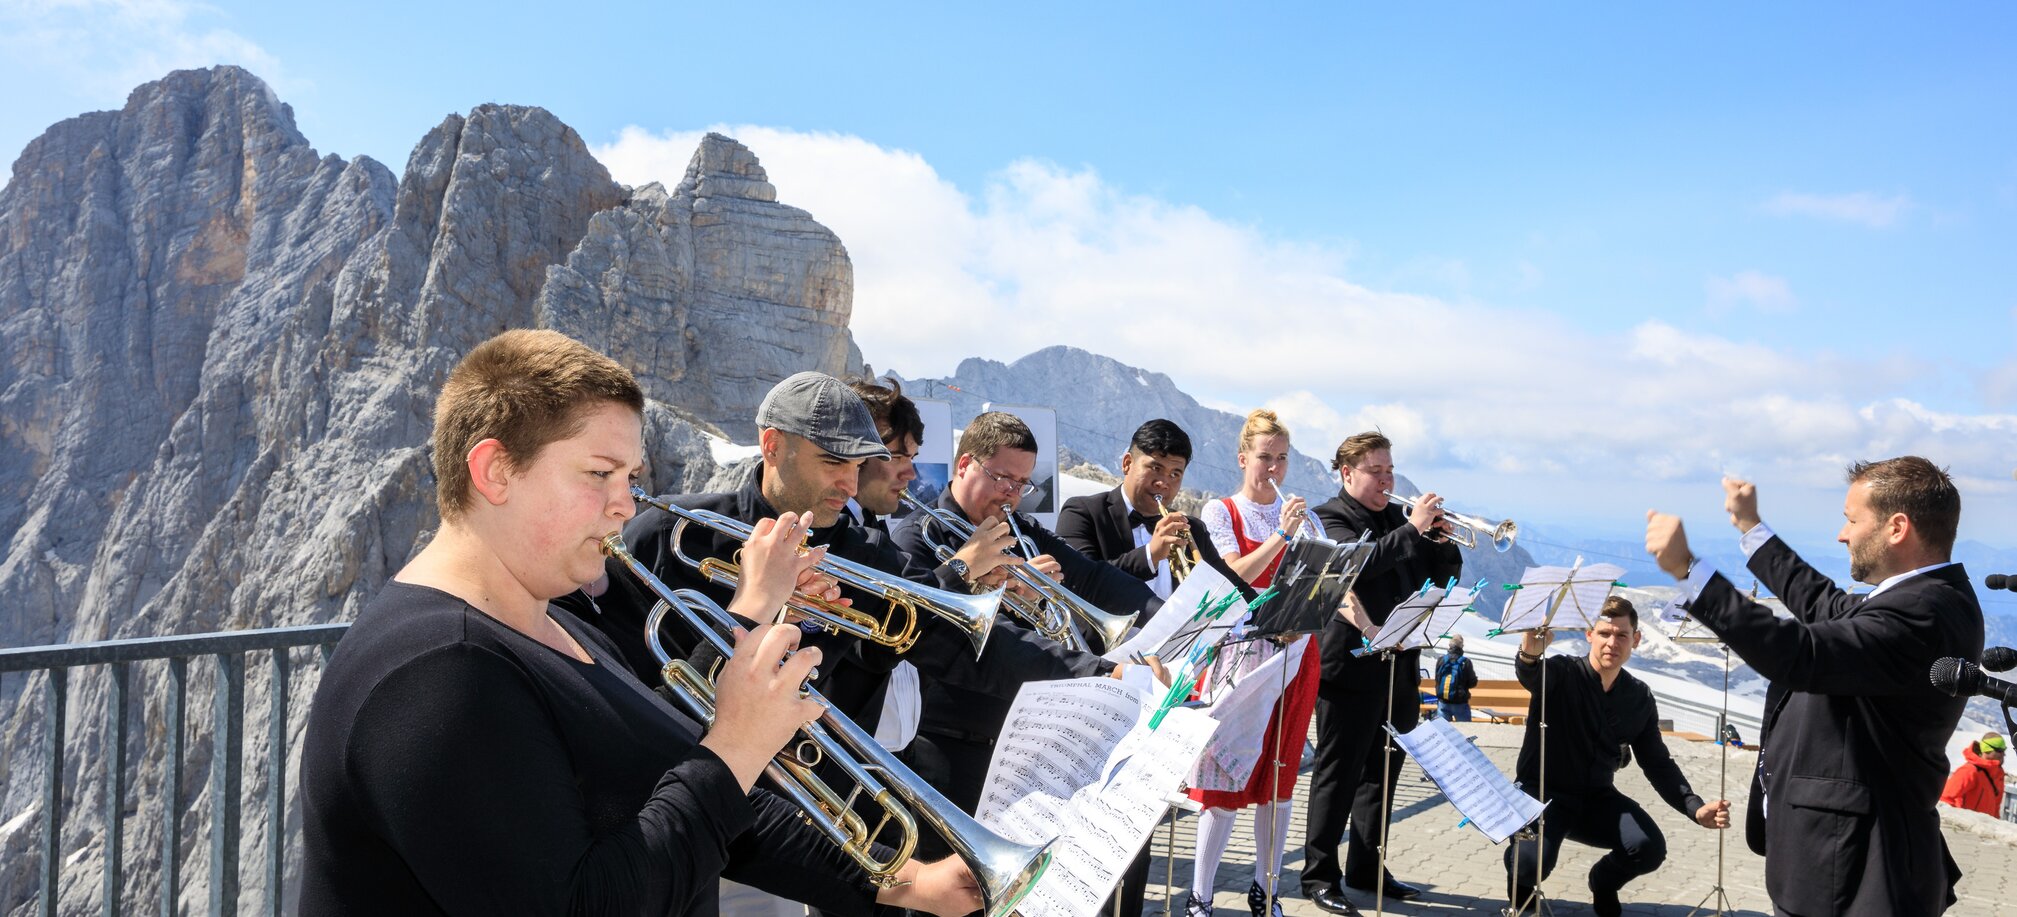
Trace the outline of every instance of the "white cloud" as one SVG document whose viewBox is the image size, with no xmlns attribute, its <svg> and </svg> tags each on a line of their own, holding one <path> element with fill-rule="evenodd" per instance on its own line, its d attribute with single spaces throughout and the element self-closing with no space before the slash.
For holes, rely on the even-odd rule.
<svg viewBox="0 0 2017 917">
<path fill-rule="evenodd" d="M 1711 277 L 1705 283 L 1708 310 L 1713 314 L 1723 314 L 1742 306 L 1747 306 L 1763 312 L 1778 313 L 1790 312 L 1797 308 L 1798 302 L 1786 279 L 1753 270 L 1744 270 L 1728 277 Z"/>
<path fill-rule="evenodd" d="M 911 375 L 944 375 L 969 355 L 1009 360 L 1045 346 L 1065 343 L 1161 372 L 1206 403 L 1235 410 L 1266 404 L 1281 413 L 1302 451 L 1321 457 L 1345 434 L 1379 425 L 1396 438 L 1399 465 L 1486 473 L 1533 500 L 1561 498 L 1568 510 L 1593 481 L 1629 488 L 1708 480 L 1727 470 L 1826 488 L 1838 487 L 1844 459 L 1919 450 L 1972 479 L 2009 481 L 2009 449 L 2017 415 L 1949 416 L 1898 399 L 1928 377 L 1930 361 L 1865 361 L 1701 334 L 1650 318 L 1622 332 L 1596 331 L 1547 311 L 1514 309 L 1371 289 L 1349 278 L 1344 247 L 1286 241 L 1193 207 L 1119 190 L 1092 171 L 1027 160 L 1013 162 L 974 189 L 957 188 L 915 153 L 886 149 L 856 137 L 725 126 L 759 155 L 783 201 L 808 210 L 845 240 L 857 270 L 852 330 L 870 362 Z M 682 176 L 700 133 L 658 135 L 632 129 L 596 152 L 621 182 L 672 182 Z M 1789 309 L 1796 300 L 1783 280 L 1749 270 L 1720 281 L 1733 303 Z"/>
<path fill-rule="evenodd" d="M 308 87 L 289 78 L 277 58 L 249 38 L 214 23 L 226 15 L 212 5 L 186 0 L 0 0 L 0 52 L 91 95 L 123 99 L 133 87 L 160 78 L 172 70 L 234 64 L 248 69 L 282 92 L 298 92 Z"/>
<path fill-rule="evenodd" d="M 1788 191 L 1777 194 L 1760 205 L 1765 212 L 1778 216 L 1803 216 L 1857 224 L 1873 228 L 1887 228 L 1915 205 L 1910 197 L 1903 194 L 1885 196 L 1870 192 L 1857 192 L 1833 195 L 1801 193 Z"/>
</svg>

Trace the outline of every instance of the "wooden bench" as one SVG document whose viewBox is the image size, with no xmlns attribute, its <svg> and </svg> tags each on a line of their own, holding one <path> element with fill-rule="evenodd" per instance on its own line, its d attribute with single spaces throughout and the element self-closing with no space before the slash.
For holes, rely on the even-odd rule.
<svg viewBox="0 0 2017 917">
<path fill-rule="evenodd" d="M 1470 704 L 1474 718 L 1481 718 L 1494 723 L 1523 724 L 1530 705 L 1531 694 L 1515 680 L 1481 679 L 1471 691 Z M 1422 695 L 1432 697 L 1434 693 L 1433 679 L 1422 679 L 1419 689 Z M 1437 707 L 1432 700 L 1421 704 L 1424 715 Z"/>
</svg>

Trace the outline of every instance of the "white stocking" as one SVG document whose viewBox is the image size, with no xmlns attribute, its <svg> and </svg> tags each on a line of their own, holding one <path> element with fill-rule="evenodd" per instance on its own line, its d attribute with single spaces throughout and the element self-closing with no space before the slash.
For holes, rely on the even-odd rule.
<svg viewBox="0 0 2017 917">
<path fill-rule="evenodd" d="M 1193 900 L 1209 903 L 1212 899 L 1216 872 L 1234 826 L 1237 811 L 1223 808 L 1206 808 L 1199 814 L 1196 832 L 1196 847 L 1191 891 Z"/>
</svg>

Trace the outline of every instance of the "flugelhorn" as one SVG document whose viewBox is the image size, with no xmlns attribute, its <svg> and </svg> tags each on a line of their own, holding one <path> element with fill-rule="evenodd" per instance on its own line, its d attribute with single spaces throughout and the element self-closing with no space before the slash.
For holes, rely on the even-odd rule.
<svg viewBox="0 0 2017 917">
<path fill-rule="evenodd" d="M 1190 526 L 1186 524 L 1180 530 L 1178 537 L 1180 544 L 1171 553 L 1169 560 L 1173 580 L 1180 581 L 1188 577 L 1190 573 L 1202 560 L 1192 539 Z M 1153 496 L 1159 516 L 1167 516 L 1171 514 L 1160 493 Z"/>
<path fill-rule="evenodd" d="M 842 584 L 880 598 L 888 608 L 883 617 L 807 595 L 794 594 L 787 606 L 824 626 L 831 632 L 844 633 L 905 652 L 918 638 L 919 610 L 937 615 L 959 628 L 970 640 L 977 656 L 982 652 L 1005 592 L 999 589 L 976 595 L 961 594 L 913 583 L 898 576 L 829 554 L 815 569 Z M 631 491 L 633 499 L 671 515 L 677 520 L 669 536 L 674 556 L 709 580 L 733 590 L 739 581 L 739 565 L 715 558 L 696 559 L 683 552 L 685 527 L 695 524 L 745 543 L 755 531 L 748 523 L 711 511 L 684 508 L 656 498 L 634 485 Z"/>
<path fill-rule="evenodd" d="M 1006 917 L 1042 876 L 1051 859 L 1050 842 L 1038 847 L 1013 843 L 988 830 L 940 794 L 884 749 L 874 738 L 808 686 L 802 692 L 826 708 L 819 721 L 802 727 L 799 740 L 779 753 L 764 770 L 779 793 L 801 809 L 808 821 L 865 870 L 877 888 L 891 887 L 916 848 L 919 819 L 940 835 L 967 865 L 977 881 L 986 917 Z M 670 657 L 657 633 L 667 613 L 674 613 L 725 659 L 733 653 L 734 620 L 722 607 L 697 590 L 671 590 L 626 550 L 619 532 L 602 539 L 602 550 L 630 570 L 658 598 L 647 619 L 644 634 L 672 697 L 694 718 L 711 727 L 715 715 L 714 682 L 685 660 Z M 827 760 L 854 784 L 844 796 L 813 771 Z M 890 854 L 878 856 L 874 844 L 887 828 L 896 831 Z M 882 813 L 873 826 L 854 807 L 863 800 Z"/>
<path fill-rule="evenodd" d="M 1099 633 L 1105 647 L 1119 646 L 1138 615 L 1110 613 L 1077 596 L 1062 585 L 1025 564 L 1014 564 L 1007 568 L 1010 574 L 1039 597 L 1035 601 L 1009 592 L 1003 599 L 1011 611 L 1045 637 L 1077 649 L 1086 649 L 1072 625 L 1073 619 Z M 958 550 L 932 536 L 931 525 L 936 523 L 962 544 L 974 536 L 975 526 L 963 518 L 925 504 L 907 491 L 900 499 L 914 511 L 926 514 L 919 533 L 941 563 L 951 558 Z M 1037 555 L 1039 549 L 1020 530 L 1011 507 L 1004 503 L 1004 511 L 1025 561 Z"/>
<path fill-rule="evenodd" d="M 1502 553 L 1511 549 L 1517 537 L 1518 525 L 1512 519 L 1493 521 L 1445 509 L 1439 504 L 1442 517 L 1453 523 L 1453 530 L 1447 535 L 1447 539 L 1467 548 L 1476 548 L 1478 534 L 1486 535 L 1497 551 Z M 1412 512 L 1419 503 L 1418 499 L 1400 496 L 1391 492 L 1383 492 L 1392 500 L 1401 504 Z"/>
</svg>

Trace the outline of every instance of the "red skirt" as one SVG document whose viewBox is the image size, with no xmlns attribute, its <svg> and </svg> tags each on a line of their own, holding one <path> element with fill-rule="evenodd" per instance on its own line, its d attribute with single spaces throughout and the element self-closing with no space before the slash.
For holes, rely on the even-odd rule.
<svg viewBox="0 0 2017 917">
<path fill-rule="evenodd" d="M 1317 635 L 1311 635 L 1298 668 L 1277 703 L 1263 739 L 1262 754 L 1244 788 L 1238 791 L 1190 789 L 1188 796 L 1208 808 L 1237 809 L 1266 802 L 1286 800 L 1292 797 L 1321 676 Z M 1275 772 L 1273 792 L 1269 792 L 1267 774 Z M 1274 758 L 1277 747 L 1281 756 L 1281 766 L 1276 768 Z M 1278 747 L 1277 726 L 1281 729 Z"/>
</svg>

